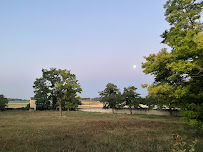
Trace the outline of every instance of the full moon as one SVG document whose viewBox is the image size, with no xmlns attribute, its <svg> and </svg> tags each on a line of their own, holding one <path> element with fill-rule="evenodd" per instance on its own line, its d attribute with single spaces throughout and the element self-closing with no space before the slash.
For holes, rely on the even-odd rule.
<svg viewBox="0 0 203 152">
<path fill-rule="evenodd" d="M 136 67 L 136 65 L 133 65 L 134 70 Z"/>
</svg>

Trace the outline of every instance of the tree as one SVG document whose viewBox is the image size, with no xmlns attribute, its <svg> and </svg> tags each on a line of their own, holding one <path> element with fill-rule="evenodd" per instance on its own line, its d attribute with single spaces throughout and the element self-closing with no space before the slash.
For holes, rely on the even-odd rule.
<svg viewBox="0 0 203 152">
<path fill-rule="evenodd" d="M 102 91 L 99 92 L 99 93 L 101 97 L 101 102 L 103 102 L 104 106 L 103 108 L 112 108 L 112 113 L 114 113 L 115 107 L 116 109 L 118 103 L 120 103 L 121 98 L 121 94 L 118 87 L 115 85 L 111 83 L 109 83 L 105 86 L 107 87 Z"/>
<path fill-rule="evenodd" d="M 50 102 L 51 98 L 53 100 L 50 95 L 51 95 L 51 91 L 49 87 L 50 87 L 47 80 L 45 76 L 46 75 L 44 69 L 42 69 L 43 75 L 43 77 L 39 78 L 36 79 L 34 83 L 34 86 L 33 86 L 35 90 L 34 92 L 35 94 L 35 98 L 37 99 L 36 102 L 36 106 L 37 110 L 48 110 L 50 106 L 51 108 Z M 54 105 L 52 105 L 52 110 L 54 107 Z"/>
<path fill-rule="evenodd" d="M 135 86 L 131 86 L 127 88 L 124 88 L 124 90 L 122 96 L 125 103 L 125 105 L 126 105 L 128 106 L 130 110 L 130 114 L 132 114 L 132 107 L 134 107 L 134 108 L 139 106 L 139 102 L 140 94 L 136 93 L 137 88 L 133 87 Z"/>
<path fill-rule="evenodd" d="M 75 110 L 78 106 L 79 105 L 83 104 L 81 102 L 81 98 L 80 97 L 77 97 L 73 98 L 65 99 L 66 101 L 70 101 L 68 102 L 64 102 L 65 104 L 65 108 L 69 110 Z"/>
<path fill-rule="evenodd" d="M 80 99 L 77 95 L 77 93 L 81 93 L 83 91 L 82 90 L 75 75 L 70 73 L 70 72 L 71 71 L 52 68 L 50 70 L 42 69 L 42 73 L 43 73 L 41 78 L 37 78 L 33 86 L 35 90 L 34 92 L 35 94 L 35 98 L 37 99 L 37 103 L 41 103 L 43 107 L 47 108 L 47 106 L 50 106 L 50 100 L 52 100 L 52 106 L 57 104 L 55 103 L 57 102 L 59 106 L 60 115 L 62 116 L 62 105 L 64 108 L 65 104 L 70 104 L 72 103 L 76 108 L 79 103 L 78 100 Z"/>
<path fill-rule="evenodd" d="M 5 107 L 8 103 L 8 99 L 4 97 L 5 96 L 1 94 L 0 97 L 0 111 L 3 110 L 5 110 Z"/>
<path fill-rule="evenodd" d="M 143 98 L 142 97 L 140 103 L 141 103 L 148 106 L 148 110 L 153 109 L 151 108 L 155 108 L 156 105 L 158 107 L 156 108 L 162 109 L 162 105 L 160 108 L 159 104 L 160 105 L 158 102 L 158 99 L 153 96 L 147 96 Z"/>
<path fill-rule="evenodd" d="M 160 109 L 167 108 L 169 108 L 170 116 L 172 116 L 172 110 L 174 110 L 178 105 L 177 101 L 176 103 L 176 98 L 174 96 L 174 92 L 172 87 L 168 84 L 161 84 L 157 85 L 153 83 L 153 84 L 148 87 L 149 97 L 151 97 L 157 99 L 157 101 L 155 100 L 157 104 Z"/>
<path fill-rule="evenodd" d="M 76 104 L 78 102 L 72 102 L 74 101 L 78 101 L 77 94 L 82 92 L 82 88 L 81 90 L 80 85 L 78 82 L 78 80 L 76 80 L 76 76 L 75 75 L 70 73 L 70 71 L 66 70 L 58 70 L 58 76 L 57 74 L 58 79 L 55 86 L 54 85 L 53 92 L 54 94 L 57 98 L 58 104 L 59 102 L 59 109 L 61 117 L 62 115 L 62 101 L 64 100 L 65 102 L 72 103 Z"/>
<path fill-rule="evenodd" d="M 203 105 L 202 101 L 203 95 L 202 89 L 203 83 L 203 76 L 202 78 L 203 70 L 203 35 L 202 31 L 203 27 L 200 21 L 203 4 L 203 2 L 198 2 L 195 0 L 168 0 L 164 6 L 165 10 L 166 21 L 170 24 L 171 28 L 167 30 L 161 35 L 163 39 L 162 43 L 167 44 L 171 49 L 170 53 L 166 49 L 162 49 L 158 54 L 152 54 L 145 58 L 146 62 L 142 64 L 142 68 L 144 68 L 144 73 L 153 75 L 155 79 L 154 83 L 148 87 L 149 94 L 157 97 L 162 100 L 163 104 L 167 104 L 167 103 L 171 106 L 177 106 L 181 108 L 186 119 L 192 123 L 190 124 L 198 125 L 203 127 Z"/>
<path fill-rule="evenodd" d="M 169 54 L 165 48 L 164 48 L 156 54 L 151 54 L 147 57 L 143 57 L 147 60 L 147 62 L 142 64 L 142 68 L 144 68 L 144 71 L 142 71 L 146 74 L 150 74 L 155 76 L 154 78 L 155 82 L 148 86 L 146 84 L 141 87 L 146 88 L 147 88 L 148 92 L 148 96 L 152 98 L 156 98 L 157 100 L 157 106 L 161 109 L 166 106 L 168 107 L 170 112 L 170 116 L 172 116 L 172 109 L 177 105 L 176 102 L 176 98 L 174 95 L 173 97 L 175 89 L 173 88 L 181 82 L 181 76 L 176 76 L 176 80 L 175 78 L 173 82 L 169 79 L 173 74 L 173 72 L 168 69 L 167 66 L 168 63 L 172 62 L 172 59 L 169 57 L 171 56 L 170 53 Z"/>
</svg>

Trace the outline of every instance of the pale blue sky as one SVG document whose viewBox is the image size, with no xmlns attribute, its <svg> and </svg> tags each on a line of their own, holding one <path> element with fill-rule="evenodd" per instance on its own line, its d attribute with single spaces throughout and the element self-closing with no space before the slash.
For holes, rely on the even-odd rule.
<svg viewBox="0 0 203 152">
<path fill-rule="evenodd" d="M 161 40 L 160 36 L 164 30 L 168 28 L 167 22 L 165 21 L 163 5 L 166 1 L 162 0 L 70 0 L 0 0 L 0 93 L 8 97 L 24 98 L 28 99 L 34 95 L 32 86 L 35 79 L 41 76 L 41 69 L 44 68 L 48 69 L 52 67 L 71 70 L 77 77 L 83 89 L 82 97 L 98 97 L 98 91 L 103 90 L 108 82 L 116 84 L 122 91 L 123 87 L 127 87 L 133 85 L 138 88 L 138 92 L 144 97 L 148 92 L 139 86 L 144 83 L 153 83 L 153 77 L 142 74 L 141 64 L 144 60 L 143 56 L 158 52 L 162 48 L 167 46 L 160 44 Z M 132 68 L 134 64 L 138 67 L 135 69 Z"/>
</svg>

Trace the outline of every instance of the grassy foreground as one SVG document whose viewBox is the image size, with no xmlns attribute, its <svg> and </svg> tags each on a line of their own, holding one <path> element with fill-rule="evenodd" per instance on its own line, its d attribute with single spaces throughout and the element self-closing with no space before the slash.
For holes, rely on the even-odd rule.
<svg viewBox="0 0 203 152">
<path fill-rule="evenodd" d="M 76 111 L 74 112 L 63 112 L 64 116 L 60 117 L 57 111 L 35 111 L 31 112 L 27 111 L 5 111 L 0 113 L 0 152 L 8 151 L 17 152 L 23 152 L 27 151 L 32 152 L 73 151 L 79 151 L 83 152 L 85 151 L 92 152 L 99 151 L 101 152 L 106 151 L 131 152 L 129 151 L 137 152 L 152 152 L 171 151 L 171 148 L 174 143 L 171 132 L 174 132 L 182 136 L 183 140 L 188 143 L 190 143 L 196 138 L 198 138 L 198 142 L 196 146 L 196 151 L 202 151 L 203 147 L 203 139 L 202 134 L 198 133 L 196 129 L 183 122 L 179 121 L 178 118 L 171 118 L 163 116 L 130 115 L 122 114 L 114 114 L 92 113 Z"/>
</svg>

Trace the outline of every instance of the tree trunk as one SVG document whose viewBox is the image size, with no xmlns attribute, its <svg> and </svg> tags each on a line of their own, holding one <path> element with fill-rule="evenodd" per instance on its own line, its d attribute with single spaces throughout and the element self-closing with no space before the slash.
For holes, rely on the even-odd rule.
<svg viewBox="0 0 203 152">
<path fill-rule="evenodd" d="M 62 109 L 61 104 L 61 100 L 59 99 L 58 103 L 59 101 L 59 111 L 61 117 L 62 115 Z"/>
<path fill-rule="evenodd" d="M 114 115 L 114 108 L 112 108 L 112 112 Z"/>
<path fill-rule="evenodd" d="M 130 114 L 132 114 L 132 108 L 133 107 L 129 106 L 130 110 Z"/>
<path fill-rule="evenodd" d="M 169 108 L 170 116 L 170 117 L 174 116 L 172 114 L 172 108 Z"/>
</svg>

